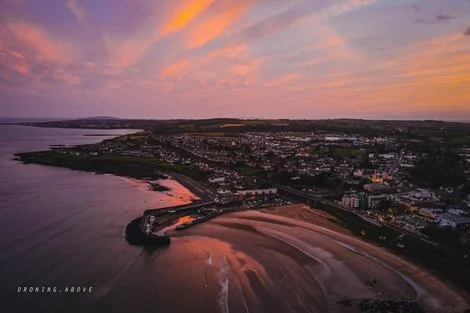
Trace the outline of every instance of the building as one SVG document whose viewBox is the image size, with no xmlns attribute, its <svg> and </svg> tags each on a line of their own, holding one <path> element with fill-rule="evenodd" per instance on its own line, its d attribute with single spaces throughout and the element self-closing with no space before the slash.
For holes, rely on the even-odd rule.
<svg viewBox="0 0 470 313">
<path fill-rule="evenodd" d="M 372 184 L 367 184 L 363 186 L 364 190 L 374 193 L 377 192 L 383 192 L 391 190 L 390 186 L 382 184 L 374 183 Z"/>
<path fill-rule="evenodd" d="M 359 170 L 355 170 L 353 173 L 353 176 L 356 177 L 360 178 L 364 175 L 364 171 L 361 169 L 357 169 Z"/>
<path fill-rule="evenodd" d="M 236 195 L 241 199 L 255 198 L 272 196 L 277 194 L 278 192 L 277 188 L 265 188 L 263 189 L 258 189 L 240 190 L 236 192 Z"/>
<path fill-rule="evenodd" d="M 447 213 L 443 213 L 438 219 L 440 225 L 443 226 L 449 226 L 456 229 L 460 229 L 469 228 L 470 224 L 470 217 L 464 216 L 455 215 Z"/>
<path fill-rule="evenodd" d="M 434 222 L 438 215 L 436 213 L 434 209 L 428 208 L 419 208 L 418 210 L 418 214 L 426 219 Z"/>
<path fill-rule="evenodd" d="M 370 195 L 367 200 L 367 207 L 370 208 L 377 208 L 381 202 L 387 198 L 387 195 L 381 194 L 383 195 Z"/>
<path fill-rule="evenodd" d="M 362 209 L 366 209 L 367 207 L 367 194 L 363 192 L 359 192 L 357 195 L 359 199 L 359 208 Z"/>
<path fill-rule="evenodd" d="M 379 154 L 379 156 L 382 160 L 383 159 L 389 160 L 395 158 L 395 154 L 390 153 L 388 154 Z"/>
<path fill-rule="evenodd" d="M 342 205 L 350 208 L 357 209 L 365 209 L 367 204 L 366 199 L 366 194 L 362 192 L 359 193 L 350 195 L 344 195 L 342 199 Z"/>
<path fill-rule="evenodd" d="M 355 209 L 359 208 L 359 198 L 358 196 L 354 194 L 355 195 L 344 195 L 342 199 L 342 204 L 343 206 Z"/>
<path fill-rule="evenodd" d="M 219 177 L 212 177 L 208 179 L 209 183 L 221 183 L 225 182 L 225 177 L 221 176 Z"/>
</svg>

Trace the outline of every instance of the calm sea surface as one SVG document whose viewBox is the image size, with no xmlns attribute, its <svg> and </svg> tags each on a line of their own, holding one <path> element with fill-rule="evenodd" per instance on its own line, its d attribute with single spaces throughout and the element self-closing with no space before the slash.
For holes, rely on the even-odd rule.
<svg viewBox="0 0 470 313">
<path fill-rule="evenodd" d="M 128 179 L 36 165 L 24 165 L 12 159 L 15 152 L 40 150 L 59 144 L 71 145 L 97 142 L 110 137 L 90 137 L 83 134 L 121 134 L 125 131 L 53 129 L 0 125 L 0 312 L 68 312 L 235 313 L 265 313 L 360 312 L 340 304 L 341 300 L 371 298 L 416 301 L 428 312 L 462 312 L 466 303 L 446 288 L 400 259 L 362 241 L 315 225 L 255 211 L 224 215 L 181 232 L 174 232 L 170 247 L 151 251 L 128 245 L 122 235 L 126 224 L 147 209 L 182 204 L 190 201 L 191 193 L 173 180 L 164 183 L 172 189 L 168 194 L 149 191 L 143 183 Z M 18 292 L 18 288 L 43 287 L 57 287 L 56 292 Z M 84 294 L 66 293 L 64 288 L 91 287 L 93 292 Z M 366 283 L 372 278 L 378 282 L 373 288 Z"/>
<path fill-rule="evenodd" d="M 24 165 L 12 159 L 14 153 L 47 149 L 51 145 L 72 145 L 99 142 L 112 136 L 83 136 L 93 134 L 119 135 L 135 131 L 123 130 L 83 130 L 27 127 L 21 126 L 0 126 L 0 298 L 1 312 L 67 312 L 71 311 L 84 312 L 90 304 L 93 308 L 116 284 L 121 283 L 129 288 L 129 295 L 139 290 L 140 277 L 128 277 L 125 282 L 118 279 L 132 263 L 138 260 L 143 250 L 128 245 L 123 238 L 123 231 L 126 224 L 147 209 L 187 203 L 191 195 L 185 188 L 173 181 L 164 182 L 173 189 L 170 193 L 149 192 L 144 184 L 129 179 L 108 175 L 97 175 L 65 169 L 35 165 Z M 25 286 L 55 286 L 59 287 L 74 286 L 92 286 L 94 290 L 91 294 L 81 295 L 31 294 L 17 294 L 17 288 Z M 139 297 L 130 300 L 138 306 Z M 155 284 L 160 284 L 156 278 Z"/>
</svg>

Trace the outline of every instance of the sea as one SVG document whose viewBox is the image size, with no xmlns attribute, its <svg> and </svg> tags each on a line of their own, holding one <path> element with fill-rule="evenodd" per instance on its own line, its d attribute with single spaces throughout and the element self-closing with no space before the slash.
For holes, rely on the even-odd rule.
<svg viewBox="0 0 470 313">
<path fill-rule="evenodd" d="M 162 193 L 148 190 L 146 183 L 126 178 L 109 175 L 99 175 L 60 168 L 36 165 L 26 165 L 14 160 L 14 153 L 48 149 L 53 145 L 77 145 L 94 143 L 123 134 L 134 132 L 138 130 L 97 130 L 46 128 L 6 125 L 0 125 L 0 300 L 0 312 L 90 312 L 114 287 L 127 286 L 116 299 L 131 298 L 129 309 L 138 307 L 141 300 L 136 294 L 141 290 L 141 283 L 149 279 L 136 274 L 123 279 L 122 275 L 134 265 L 149 262 L 142 254 L 142 249 L 127 244 L 123 235 L 126 224 L 139 216 L 147 209 L 165 207 L 188 203 L 193 195 L 181 185 L 171 179 L 164 182 L 172 191 Z M 55 293 L 17 292 L 20 287 L 57 287 Z M 64 293 L 66 287 L 92 288 L 91 293 Z M 160 284 L 157 276 L 153 284 Z M 58 289 L 63 289 L 61 295 Z"/>
<path fill-rule="evenodd" d="M 62 312 L 224 313 L 290 313 L 361 312 L 352 307 L 363 299 L 401 300 L 410 305 L 417 302 L 425 311 L 402 311 L 407 312 L 462 312 L 466 302 L 441 284 L 399 258 L 356 238 L 335 232 L 317 225 L 257 211 L 231 213 L 182 231 L 171 233 L 172 241 L 168 247 L 152 249 L 128 245 L 123 232 L 127 224 L 146 210 L 189 203 L 194 195 L 177 182 L 171 179 L 163 181 L 171 190 L 167 192 L 150 191 L 145 183 L 126 178 L 31 164 L 26 165 L 14 160 L 14 153 L 47 149 L 54 145 L 75 145 L 99 142 L 134 130 L 84 130 L 2 125 L 0 131 L 0 312 Z"/>
</svg>

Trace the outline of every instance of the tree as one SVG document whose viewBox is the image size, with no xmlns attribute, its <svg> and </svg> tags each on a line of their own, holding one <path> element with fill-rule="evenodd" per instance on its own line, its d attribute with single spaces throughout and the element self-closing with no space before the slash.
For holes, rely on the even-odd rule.
<svg viewBox="0 0 470 313">
<path fill-rule="evenodd" d="M 432 187 L 437 187 L 441 186 L 445 187 L 456 186 L 466 183 L 465 166 L 463 158 L 457 154 L 449 151 L 441 152 L 420 161 L 415 168 L 410 171 L 410 173 L 420 184 Z"/>
<path fill-rule="evenodd" d="M 386 211 L 386 210 L 390 209 L 393 203 L 392 200 L 388 199 L 384 199 L 380 201 L 377 207 L 378 209 L 382 211 Z"/>
</svg>

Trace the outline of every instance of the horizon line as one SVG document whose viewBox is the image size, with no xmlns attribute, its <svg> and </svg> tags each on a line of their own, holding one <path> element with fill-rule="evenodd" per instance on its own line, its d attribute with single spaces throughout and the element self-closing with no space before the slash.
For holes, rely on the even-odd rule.
<svg viewBox="0 0 470 313">
<path fill-rule="evenodd" d="M 470 119 L 446 119 L 424 118 L 404 118 L 382 117 L 372 118 L 366 117 L 362 118 L 356 117 L 340 117 L 318 118 L 279 118 L 257 117 L 209 117 L 197 118 L 175 117 L 168 118 L 142 117 L 130 117 L 108 116 L 101 116 L 73 117 L 0 117 L 0 120 L 34 120 L 55 121 L 62 120 L 60 121 L 74 120 L 97 119 L 106 119 L 129 120 L 163 120 L 161 121 L 170 120 L 200 120 L 223 119 L 255 120 L 289 120 L 293 121 L 298 120 L 312 121 L 331 120 L 354 120 L 377 121 L 430 121 L 453 122 L 457 122 L 470 123 Z"/>
</svg>

